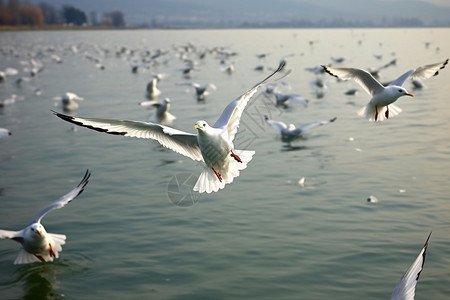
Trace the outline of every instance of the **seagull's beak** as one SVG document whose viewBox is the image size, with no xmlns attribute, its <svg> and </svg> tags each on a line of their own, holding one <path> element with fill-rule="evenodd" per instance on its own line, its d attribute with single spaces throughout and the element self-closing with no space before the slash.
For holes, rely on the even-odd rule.
<svg viewBox="0 0 450 300">
<path fill-rule="evenodd" d="M 203 128 L 199 125 L 197 124 L 193 127 L 196 129 L 200 129 Z"/>
<path fill-rule="evenodd" d="M 42 237 L 42 231 L 37 231 L 37 234 Z"/>
<path fill-rule="evenodd" d="M 414 95 L 410 93 L 406 93 L 405 95 L 412 97 L 414 97 Z"/>
</svg>

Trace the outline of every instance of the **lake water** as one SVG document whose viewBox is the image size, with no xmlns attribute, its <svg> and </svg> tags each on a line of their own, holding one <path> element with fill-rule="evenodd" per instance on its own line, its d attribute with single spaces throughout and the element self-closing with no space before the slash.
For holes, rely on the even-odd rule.
<svg viewBox="0 0 450 300">
<path fill-rule="evenodd" d="M 0 109 L 0 126 L 10 129 L 13 135 L 0 140 L 0 228 L 14 230 L 24 228 L 36 212 L 76 186 L 88 168 L 93 173 L 84 193 L 64 208 L 49 213 L 42 222 L 48 231 L 67 234 L 67 241 L 59 258 L 52 263 L 17 266 L 13 264 L 20 245 L 8 240 L 0 241 L 0 299 L 389 299 L 395 285 L 419 253 L 428 235 L 432 230 L 425 266 L 416 289 L 416 299 L 447 299 L 450 292 L 450 195 L 449 178 L 450 159 L 449 118 L 450 70 L 445 69 L 437 76 L 424 82 L 424 89 L 413 91 L 411 81 L 404 84 L 416 97 L 401 97 L 396 104 L 404 110 L 401 114 L 384 122 L 371 123 L 355 114 L 370 98 L 355 81 L 339 82 L 329 75 L 315 75 L 305 69 L 331 63 L 331 57 L 344 57 L 345 61 L 337 66 L 368 68 L 381 66 L 396 58 L 397 64 L 382 71 L 380 81 L 392 80 L 409 69 L 445 60 L 450 54 L 449 29 L 351 29 L 207 30 L 0 32 L 0 71 L 10 67 L 19 69 L 19 75 L 8 77 L 0 86 L 0 101 L 14 94 L 24 98 Z M 274 107 L 274 96 L 258 93 L 249 104 L 242 118 L 235 144 L 237 149 L 257 150 L 254 159 L 232 184 L 215 194 L 191 194 L 192 183 L 202 170 L 202 165 L 162 147 L 155 141 L 106 135 L 83 128 L 76 128 L 51 114 L 50 109 L 63 111 L 54 97 L 69 91 L 84 97 L 78 109 L 68 114 L 79 116 L 147 121 L 154 111 L 138 105 L 153 74 L 162 73 L 167 75 L 158 85 L 161 100 L 167 97 L 172 100 L 171 112 L 176 116 L 174 127 L 195 133 L 194 122 L 201 119 L 214 122 L 227 104 L 269 74 L 283 56 L 287 56 L 287 68 L 293 71 L 281 80 L 290 84 L 290 88 L 281 86 L 280 91 L 299 94 L 309 99 L 308 107 L 293 104 L 286 108 Z M 264 123 L 264 115 L 296 125 L 337 117 L 336 122 L 312 130 L 303 137 L 290 142 L 282 141 L 275 131 Z M 196 52 L 182 50 L 189 42 L 198 49 L 221 47 L 234 54 L 235 72 L 230 75 L 221 70 L 217 53 L 210 52 L 201 60 Z M 175 84 L 188 82 L 213 83 L 217 86 L 204 101 L 197 101 L 191 88 Z M 136 75 L 131 72 L 132 60 L 156 53 L 157 49 L 168 51 L 147 69 L 141 68 Z M 17 86 L 13 81 L 20 76 L 27 76 L 31 58 L 44 66 L 41 73 Z M 182 55 L 199 62 L 190 79 L 181 76 Z M 321 77 L 329 87 L 318 98 L 310 82 Z M 360 89 L 355 96 L 343 95 L 350 88 Z M 378 197 L 379 203 L 366 203 L 370 194 Z M 98 58 L 104 66 L 102 70 L 88 57 Z M 61 56 L 63 63 L 55 63 L 50 54 Z M 263 71 L 253 70 L 260 63 L 267 68 Z M 255 54 L 268 53 L 261 61 Z M 304 185 L 297 184 L 304 177 Z"/>
</svg>

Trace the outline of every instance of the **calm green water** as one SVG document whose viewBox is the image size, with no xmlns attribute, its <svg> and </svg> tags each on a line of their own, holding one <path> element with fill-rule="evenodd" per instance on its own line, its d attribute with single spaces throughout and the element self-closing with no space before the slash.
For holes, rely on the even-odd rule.
<svg viewBox="0 0 450 300">
<path fill-rule="evenodd" d="M 16 94 L 25 98 L 0 110 L 0 126 L 12 130 L 12 136 L 0 140 L 0 228 L 18 230 L 26 226 L 35 213 L 77 185 L 87 168 L 92 171 L 91 180 L 83 194 L 63 209 L 51 212 L 43 221 L 47 231 L 67 234 L 67 242 L 59 259 L 52 263 L 15 266 L 13 262 L 19 250 L 18 244 L 5 240 L 0 242 L 0 299 L 11 299 L 389 299 L 394 286 L 418 254 L 428 234 L 432 231 L 425 267 L 416 290 L 416 299 L 448 299 L 450 274 L 449 119 L 450 70 L 442 70 L 440 75 L 425 82 L 425 89 L 413 91 L 415 98 L 401 99 L 396 104 L 404 110 L 400 115 L 381 123 L 371 123 L 357 116 L 356 111 L 370 99 L 362 90 L 355 96 L 343 95 L 347 89 L 360 87 L 354 82 L 338 82 L 331 76 L 315 75 L 304 69 L 330 63 L 330 57 L 346 57 L 342 66 L 367 68 L 380 66 L 397 57 L 397 64 L 381 72 L 381 80 L 390 81 L 411 68 L 442 61 L 450 56 L 449 29 L 430 29 L 257 30 L 50 32 L 0 32 L 0 70 L 13 66 L 26 76 L 24 69 L 32 57 L 46 66 L 40 74 L 18 88 L 14 83 L 15 75 L 0 85 L 0 101 Z M 75 128 L 52 115 L 50 109 L 61 110 L 53 98 L 69 90 L 85 98 L 73 115 L 146 121 L 154 110 L 136 105 L 144 99 L 145 87 L 154 72 L 168 75 L 159 83 L 160 99 L 168 97 L 172 100 L 171 112 L 177 117 L 173 127 L 192 132 L 195 121 L 203 119 L 213 123 L 226 105 L 271 72 L 252 70 L 259 64 L 275 68 L 282 56 L 293 54 L 287 59 L 291 74 L 284 79 L 292 88 L 281 90 L 310 98 L 309 106 L 292 105 L 287 109 L 271 106 L 272 98 L 257 94 L 247 108 L 235 143 L 238 149 L 257 150 L 254 159 L 233 183 L 216 194 L 190 194 L 191 183 L 203 168 L 195 162 L 163 148 L 156 142 L 101 134 L 84 128 Z M 185 65 L 180 60 L 180 46 L 189 42 L 199 48 L 223 47 L 239 54 L 232 57 L 236 71 L 231 75 L 222 72 L 216 54 L 207 54 L 189 80 L 177 70 Z M 262 121 L 265 114 L 296 125 L 337 116 L 337 121 L 311 131 L 303 138 L 287 143 Z M 149 68 L 132 75 L 130 66 L 133 58 L 115 53 L 123 47 L 133 50 L 136 58 L 145 50 L 163 49 L 169 52 Z M 191 81 L 216 84 L 217 88 L 204 102 L 197 102 L 191 89 L 174 84 Z M 329 85 L 323 98 L 316 98 L 310 82 L 319 76 Z M 101 71 L 85 54 L 101 59 L 105 69 Z M 61 57 L 64 63 L 58 64 L 49 58 L 52 52 Z M 365 203 L 368 195 L 375 195 L 380 202 L 372 204 Z M 258 60 L 255 54 L 270 53 L 264 60 Z M 296 184 L 302 176 L 306 178 L 304 187 Z M 186 57 L 196 58 L 191 51 Z M 77 54 L 70 49 L 77 45 Z M 384 56 L 377 61 L 375 54 Z"/>
</svg>

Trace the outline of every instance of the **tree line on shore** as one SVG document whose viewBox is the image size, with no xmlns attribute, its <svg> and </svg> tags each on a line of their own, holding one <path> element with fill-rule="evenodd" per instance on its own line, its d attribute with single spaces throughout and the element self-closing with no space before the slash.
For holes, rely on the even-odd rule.
<svg viewBox="0 0 450 300">
<path fill-rule="evenodd" d="M 0 0 L 0 26 L 42 26 L 46 25 L 51 26 L 65 25 L 76 26 L 88 26 L 126 27 L 123 11 L 116 10 L 108 12 L 104 12 L 100 18 L 96 12 L 90 12 L 89 19 L 84 11 L 70 5 L 64 5 L 59 9 L 50 4 L 44 2 L 34 5 L 27 2 L 22 3 L 20 0 Z"/>
</svg>

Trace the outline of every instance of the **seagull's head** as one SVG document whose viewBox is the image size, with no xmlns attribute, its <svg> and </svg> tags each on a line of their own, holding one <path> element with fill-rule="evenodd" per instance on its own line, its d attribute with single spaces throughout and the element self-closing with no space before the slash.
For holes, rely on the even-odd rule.
<svg viewBox="0 0 450 300">
<path fill-rule="evenodd" d="M 201 120 L 196 122 L 194 128 L 200 131 L 203 131 L 210 127 L 206 121 Z"/>
<path fill-rule="evenodd" d="M 39 223 L 34 223 L 29 226 L 30 231 L 30 235 L 34 238 L 41 238 L 45 236 L 46 232 L 45 228 Z"/>
<path fill-rule="evenodd" d="M 166 104 L 170 104 L 171 102 L 172 101 L 168 98 L 166 98 L 163 100 Z"/>
<path fill-rule="evenodd" d="M 392 88 L 394 91 L 397 96 L 398 94 L 398 97 L 405 96 L 415 97 L 414 96 L 414 95 L 408 92 L 405 88 L 397 86 L 392 86 Z"/>
</svg>

